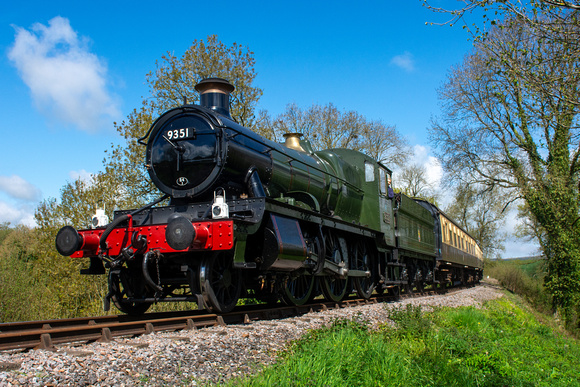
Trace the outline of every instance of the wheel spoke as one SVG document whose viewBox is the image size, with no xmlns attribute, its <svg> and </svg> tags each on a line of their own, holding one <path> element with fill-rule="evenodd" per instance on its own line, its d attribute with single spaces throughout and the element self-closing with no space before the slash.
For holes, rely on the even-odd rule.
<svg viewBox="0 0 580 387">
<path fill-rule="evenodd" d="M 309 301 L 313 291 L 314 287 L 314 276 L 308 273 L 305 273 L 294 279 L 289 279 L 286 283 L 285 287 L 282 293 L 283 295 L 283 300 L 289 305 L 303 305 Z"/>
<path fill-rule="evenodd" d="M 283 301 L 288 305 L 296 305 L 298 306 L 303 305 L 310 301 L 314 297 L 315 281 L 315 277 L 309 272 L 304 272 L 293 276 L 287 280 L 281 292 Z M 307 237 L 308 243 L 310 247 L 310 253 L 318 259 L 322 259 L 321 240 L 317 235 L 313 236 Z"/>
<path fill-rule="evenodd" d="M 372 266 L 373 258 L 370 254 L 364 241 L 359 241 L 354 245 L 355 267 L 358 270 L 371 272 L 371 277 L 355 277 L 353 283 L 355 289 L 359 297 L 369 299 L 375 287 L 374 279 L 372 276 L 373 271 Z"/>
<path fill-rule="evenodd" d="M 205 258 L 200 266 L 200 275 L 202 294 L 208 305 L 209 309 L 222 313 L 230 312 L 235 306 L 241 294 L 242 282 L 241 271 L 232 268 L 233 256 L 225 252 L 221 252 Z"/>
<path fill-rule="evenodd" d="M 327 275 L 322 278 L 322 290 L 327 300 L 337 302 L 341 300 L 346 295 L 349 281 L 346 279 L 339 278 L 334 275 Z M 347 259 L 343 255 L 344 253 L 341 248 L 337 237 L 331 230 L 326 230 L 324 235 L 325 245 L 325 259 L 331 261 L 336 264 L 341 264 Z"/>
<path fill-rule="evenodd" d="M 112 300 L 114 304 L 121 312 L 133 315 L 140 315 L 146 312 L 152 304 L 152 302 L 138 302 L 128 301 L 129 296 L 134 299 L 142 299 L 152 297 L 152 291 L 148 290 L 140 281 L 140 271 L 131 270 L 127 267 L 123 267 L 117 271 L 109 271 L 109 291 L 112 296 Z"/>
</svg>

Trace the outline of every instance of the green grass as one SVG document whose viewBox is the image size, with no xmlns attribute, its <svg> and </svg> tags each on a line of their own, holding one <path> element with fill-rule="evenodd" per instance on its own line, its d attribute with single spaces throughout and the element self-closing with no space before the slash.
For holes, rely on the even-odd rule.
<svg viewBox="0 0 580 387">
<path fill-rule="evenodd" d="M 580 346 L 578 342 L 554 331 L 549 327 L 540 323 L 515 296 L 511 296 L 490 302 L 482 309 L 467 307 L 454 309 L 444 308 L 427 313 L 411 306 L 394 310 L 389 314 L 396 327 L 386 325 L 377 331 L 370 331 L 365 321 L 336 321 L 328 327 L 311 333 L 291 346 L 278 363 L 265 369 L 256 376 L 241 380 L 231 381 L 230 385 L 257 386 L 571 386 L 580 385 Z"/>
</svg>

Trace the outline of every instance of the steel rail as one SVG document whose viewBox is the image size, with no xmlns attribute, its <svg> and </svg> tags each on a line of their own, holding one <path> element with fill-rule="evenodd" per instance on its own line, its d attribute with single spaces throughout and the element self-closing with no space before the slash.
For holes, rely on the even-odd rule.
<svg viewBox="0 0 580 387">
<path fill-rule="evenodd" d="M 76 342 L 111 342 L 115 337 L 136 336 L 156 332 L 189 329 L 197 329 L 220 325 L 245 324 L 260 320 L 269 320 L 287 318 L 312 312 L 349 307 L 395 300 L 410 297 L 441 294 L 442 290 L 428 290 L 420 293 L 414 293 L 402 294 L 398 297 L 383 295 L 376 295 L 368 299 L 348 298 L 340 302 L 329 302 L 323 300 L 301 306 L 284 306 L 279 304 L 275 307 L 267 305 L 250 305 L 237 308 L 231 313 L 220 315 L 195 310 L 181 312 L 151 313 L 140 316 L 114 315 L 67 319 L 58 319 L 38 321 L 0 323 L 0 351 L 37 349 L 56 350 L 55 345 Z M 444 289 L 444 292 L 457 288 Z"/>
</svg>

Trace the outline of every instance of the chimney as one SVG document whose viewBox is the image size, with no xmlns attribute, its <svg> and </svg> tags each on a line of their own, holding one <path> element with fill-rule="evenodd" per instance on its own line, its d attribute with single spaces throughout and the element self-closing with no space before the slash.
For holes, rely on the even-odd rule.
<svg viewBox="0 0 580 387">
<path fill-rule="evenodd" d="M 221 78 L 207 78 L 199 82 L 194 88 L 200 93 L 200 105 L 213 110 L 221 114 L 231 118 L 229 110 L 229 101 L 230 93 L 236 88 L 226 80 Z"/>
</svg>

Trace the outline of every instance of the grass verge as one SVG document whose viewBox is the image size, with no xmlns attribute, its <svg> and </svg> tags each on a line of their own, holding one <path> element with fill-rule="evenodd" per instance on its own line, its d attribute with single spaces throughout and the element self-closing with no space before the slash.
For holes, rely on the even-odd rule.
<svg viewBox="0 0 580 387">
<path fill-rule="evenodd" d="M 231 381 L 229 385 L 258 386 L 567 386 L 580 385 L 580 346 L 578 341 L 564 335 L 539 322 L 515 296 L 509 295 L 503 298 L 488 302 L 484 308 L 464 307 L 455 309 L 441 308 L 427 313 L 411 305 L 391 311 L 390 318 L 394 323 L 372 332 L 365 321 L 336 321 L 326 328 L 312 332 L 291 346 L 278 363 L 265 369 L 256 376 Z"/>
</svg>

